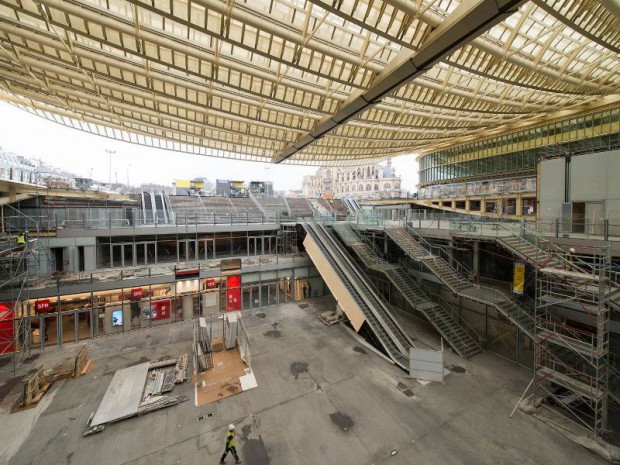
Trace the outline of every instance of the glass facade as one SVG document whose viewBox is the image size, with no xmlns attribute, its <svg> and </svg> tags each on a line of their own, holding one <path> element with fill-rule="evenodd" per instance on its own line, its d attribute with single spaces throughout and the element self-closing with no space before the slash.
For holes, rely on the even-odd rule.
<svg viewBox="0 0 620 465">
<path fill-rule="evenodd" d="M 495 180 L 479 181 L 445 184 L 437 186 L 431 186 L 424 188 L 420 188 L 418 192 L 418 198 L 423 199 L 460 197 L 481 195 L 496 194 L 521 193 L 536 192 L 536 177 L 526 177 L 524 178 L 516 178 Z"/>
<path fill-rule="evenodd" d="M 276 232 L 244 231 L 240 232 L 210 233 L 201 233 L 178 235 L 155 235 L 97 237 L 96 254 L 96 269 L 142 266 L 154 264 L 177 263 L 209 260 L 234 256 L 250 256 L 269 255 L 277 253 L 278 240 Z"/>
<path fill-rule="evenodd" d="M 502 176 L 535 175 L 538 160 L 543 156 L 561 155 L 567 153 L 581 153 L 608 150 L 620 146 L 620 108 L 615 108 L 558 122 L 452 148 L 424 156 L 420 161 L 420 186 L 450 182 L 489 178 Z"/>
<path fill-rule="evenodd" d="M 66 295 L 51 294 L 47 297 L 23 301 L 24 318 L 20 319 L 22 311 L 20 306 L 12 315 L 14 319 L 4 321 L 3 329 L 11 343 L 11 347 L 4 347 L 0 344 L 1 353 L 10 352 L 26 343 L 35 349 L 77 342 L 82 340 L 165 324 L 205 315 L 213 315 L 226 311 L 227 293 L 234 289 L 227 286 L 226 277 L 217 276 L 210 278 L 198 278 L 167 283 Z M 314 266 L 303 266 L 272 271 L 262 271 L 243 274 L 238 289 L 242 298 L 240 308 L 244 311 L 326 295 L 330 292 Z M 25 324 L 29 330 L 27 340 L 14 341 L 13 337 L 18 331 L 18 324 Z M 10 334 L 5 330 L 4 325 L 10 330 Z"/>
</svg>

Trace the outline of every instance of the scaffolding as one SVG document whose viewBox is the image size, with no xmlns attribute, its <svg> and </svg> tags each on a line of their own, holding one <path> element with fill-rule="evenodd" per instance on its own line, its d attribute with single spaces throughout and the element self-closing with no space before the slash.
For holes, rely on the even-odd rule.
<svg viewBox="0 0 620 465">
<path fill-rule="evenodd" d="M 298 228 L 297 224 L 293 223 L 282 223 L 279 231 L 278 232 L 278 253 L 285 254 L 299 254 L 298 237 Z"/>
<path fill-rule="evenodd" d="M 0 271 L 1 281 L 0 288 L 15 288 L 14 297 L 10 302 L 4 302 L 0 304 L 0 359 L 8 359 L 13 363 L 5 363 L 0 366 L 3 371 L 12 371 L 16 373 L 23 360 L 30 355 L 29 335 L 27 317 L 27 313 L 24 308 L 24 302 L 27 298 L 29 277 L 28 262 L 28 244 L 23 249 L 17 247 L 4 248 L 0 254 Z M 10 243 L 13 239 L 9 237 L 3 242 Z"/>
<path fill-rule="evenodd" d="M 15 376 L 18 369 L 26 358 L 30 356 L 30 340 L 31 334 L 29 310 L 26 306 L 29 296 L 30 285 L 41 276 L 41 266 L 44 265 L 45 272 L 50 269 L 50 261 L 49 248 L 41 244 L 39 222 L 6 204 L 3 208 L 9 208 L 22 217 L 22 224 L 27 226 L 21 230 L 5 221 L 2 226 L 3 233 L 0 239 L 0 289 L 12 289 L 12 297 L 10 301 L 0 303 L 0 362 L 9 361 L 9 363 L 0 363 L 0 371 L 12 371 Z M 20 234 L 24 234 L 24 244 L 18 243 L 17 239 Z M 31 236 L 27 235 L 25 231 L 30 231 Z"/>
<path fill-rule="evenodd" d="M 611 248 L 608 244 L 588 250 L 588 255 L 577 257 L 572 251 L 559 256 L 557 251 L 545 266 L 536 267 L 535 348 L 534 398 L 565 413 L 568 418 L 590 431 L 597 437 L 604 435 L 608 428 L 608 401 L 610 396 L 609 379 L 609 324 L 611 284 Z M 561 317 L 554 308 L 557 304 L 579 312 L 582 322 L 577 323 Z"/>
</svg>

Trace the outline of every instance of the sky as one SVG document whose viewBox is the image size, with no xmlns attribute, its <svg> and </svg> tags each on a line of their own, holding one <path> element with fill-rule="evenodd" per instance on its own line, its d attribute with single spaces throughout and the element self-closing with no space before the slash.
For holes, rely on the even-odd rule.
<svg viewBox="0 0 620 465">
<path fill-rule="evenodd" d="M 31 114 L 0 100 L 0 148 L 28 158 L 38 158 L 51 165 L 83 177 L 91 177 L 102 182 L 109 182 L 110 160 L 106 150 L 116 151 L 112 156 L 112 180 L 137 186 L 143 183 L 170 185 L 176 179 L 189 179 L 197 177 L 206 177 L 212 181 L 216 179 L 255 180 L 273 181 L 275 190 L 288 190 L 301 189 L 303 175 L 315 174 L 318 167 L 283 165 L 216 158 L 157 149 L 119 141 L 73 129 Z M 414 155 L 406 155 L 392 159 L 397 175 L 401 175 L 403 190 L 416 191 L 418 168 Z"/>
</svg>

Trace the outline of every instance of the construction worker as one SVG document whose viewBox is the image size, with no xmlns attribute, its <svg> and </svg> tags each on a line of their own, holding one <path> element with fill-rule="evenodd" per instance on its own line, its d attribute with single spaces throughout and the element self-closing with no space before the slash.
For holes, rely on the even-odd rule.
<svg viewBox="0 0 620 465">
<path fill-rule="evenodd" d="M 23 232 L 19 234 L 17 238 L 17 245 L 20 250 L 22 250 L 25 248 L 26 244 L 26 234 L 27 233 Z"/>
<path fill-rule="evenodd" d="M 230 451 L 235 459 L 235 463 L 239 464 L 241 462 L 236 451 L 235 444 L 235 424 L 230 424 L 228 428 L 226 439 L 226 446 L 225 451 L 221 457 L 220 464 L 225 464 L 225 458 Z"/>
</svg>

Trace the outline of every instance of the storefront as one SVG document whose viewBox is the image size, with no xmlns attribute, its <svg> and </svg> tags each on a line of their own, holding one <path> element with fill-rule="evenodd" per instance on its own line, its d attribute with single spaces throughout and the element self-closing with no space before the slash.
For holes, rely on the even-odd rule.
<svg viewBox="0 0 620 465">
<path fill-rule="evenodd" d="M 320 296 L 329 292 L 315 267 L 309 266 L 272 271 L 266 271 L 221 277 L 181 279 L 168 283 L 67 295 L 58 295 L 24 301 L 20 308 L 24 309 L 25 322 L 29 332 L 27 341 L 32 349 L 54 346 L 127 331 L 159 325 L 232 310 L 248 310 Z M 14 312 L 7 306 L 0 314 L 0 354 L 15 351 L 15 336 L 21 315 L 21 309 Z"/>
</svg>

